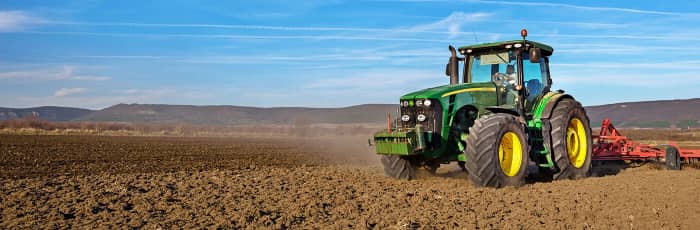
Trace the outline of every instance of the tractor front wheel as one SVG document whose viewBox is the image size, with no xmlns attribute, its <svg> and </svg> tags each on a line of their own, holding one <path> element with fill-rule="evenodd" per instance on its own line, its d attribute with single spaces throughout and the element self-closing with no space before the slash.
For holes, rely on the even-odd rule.
<svg viewBox="0 0 700 230">
<path fill-rule="evenodd" d="M 551 138 L 552 142 L 553 157 L 558 170 L 553 175 L 553 179 L 557 180 L 564 179 L 575 179 L 588 177 L 590 173 L 592 157 L 592 142 L 591 131 L 588 118 L 582 105 L 578 102 L 572 99 L 564 99 L 557 103 L 552 115 L 551 121 L 551 130 L 549 134 Z"/>
<path fill-rule="evenodd" d="M 484 116 L 477 120 L 471 128 L 465 151 L 467 159 L 465 166 L 471 180 L 475 185 L 492 187 L 515 186 L 521 185 L 525 183 L 526 173 L 528 162 L 528 142 L 523 128 L 517 120 L 515 116 L 508 114 L 495 114 Z"/>
<path fill-rule="evenodd" d="M 416 178 L 416 166 L 411 163 L 410 160 L 405 157 L 401 156 L 393 155 L 382 155 L 381 160 L 384 168 L 384 172 L 387 176 L 399 179 L 411 180 Z"/>
</svg>

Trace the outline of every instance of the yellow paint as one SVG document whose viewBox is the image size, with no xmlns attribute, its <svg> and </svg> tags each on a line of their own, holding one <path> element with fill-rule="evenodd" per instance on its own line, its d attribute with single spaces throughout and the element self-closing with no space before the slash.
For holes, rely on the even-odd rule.
<svg viewBox="0 0 700 230">
<path fill-rule="evenodd" d="M 467 89 L 463 89 L 450 92 L 443 94 L 442 97 L 445 97 L 465 92 L 496 92 L 496 88 L 469 88 Z"/>
<path fill-rule="evenodd" d="M 499 145 L 498 154 L 499 152 L 499 160 L 502 172 L 507 176 L 511 177 L 516 175 L 520 172 L 523 159 L 523 147 L 519 137 L 516 133 L 512 132 L 506 132 L 501 139 Z"/>
<path fill-rule="evenodd" d="M 588 145 L 586 133 L 583 123 L 577 118 L 572 118 L 567 129 L 566 139 L 567 141 L 567 150 L 570 161 L 573 166 L 577 168 L 581 168 L 584 164 L 586 160 Z"/>
</svg>

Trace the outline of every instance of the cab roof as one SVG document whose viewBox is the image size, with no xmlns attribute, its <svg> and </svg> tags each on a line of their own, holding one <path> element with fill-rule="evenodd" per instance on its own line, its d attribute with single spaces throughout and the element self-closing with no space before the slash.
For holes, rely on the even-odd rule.
<svg viewBox="0 0 700 230">
<path fill-rule="evenodd" d="M 463 51 L 470 49 L 473 51 L 479 51 L 492 49 L 497 48 L 505 48 L 506 45 L 519 44 L 527 44 L 541 49 L 543 56 L 550 56 L 553 52 L 553 48 L 550 46 L 543 43 L 533 41 L 529 40 L 511 40 L 509 41 L 504 41 L 488 43 L 485 43 L 473 45 L 459 47 L 460 53 L 467 53 Z"/>
</svg>

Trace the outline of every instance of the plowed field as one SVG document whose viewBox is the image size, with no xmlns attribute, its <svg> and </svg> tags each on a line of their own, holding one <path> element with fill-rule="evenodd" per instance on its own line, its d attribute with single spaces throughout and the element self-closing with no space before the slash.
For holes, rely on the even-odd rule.
<svg viewBox="0 0 700 230">
<path fill-rule="evenodd" d="M 700 170 L 687 167 L 681 171 L 669 171 L 651 164 L 630 168 L 616 166 L 596 170 L 597 177 L 574 181 L 534 182 L 522 187 L 498 189 L 473 187 L 457 166 L 449 165 L 442 167 L 436 176 L 424 175 L 413 181 L 399 181 L 384 177 L 378 159 L 366 145 L 366 139 L 356 137 L 313 139 L 264 137 L 258 138 L 99 137 L 93 136 L 10 136 L 0 136 L 0 229 L 73 228 L 115 227 L 120 228 L 245 228 L 394 229 L 434 228 L 483 229 L 699 229 L 700 222 Z"/>
</svg>

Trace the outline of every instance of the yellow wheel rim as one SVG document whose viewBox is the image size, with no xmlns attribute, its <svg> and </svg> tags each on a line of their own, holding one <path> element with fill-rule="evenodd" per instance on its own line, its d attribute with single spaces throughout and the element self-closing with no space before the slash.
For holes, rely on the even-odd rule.
<svg viewBox="0 0 700 230">
<path fill-rule="evenodd" d="M 523 159 L 523 147 L 519 137 L 516 133 L 512 132 L 506 132 L 503 136 L 500 141 L 498 153 L 499 153 L 499 160 L 502 172 L 508 176 L 514 176 L 518 174 L 520 170 Z"/>
<path fill-rule="evenodd" d="M 580 119 L 576 118 L 572 118 L 567 129 L 566 138 L 568 155 L 572 165 L 577 168 L 581 168 L 584 164 L 586 160 L 588 144 L 587 139 L 585 128 L 583 124 Z"/>
</svg>

